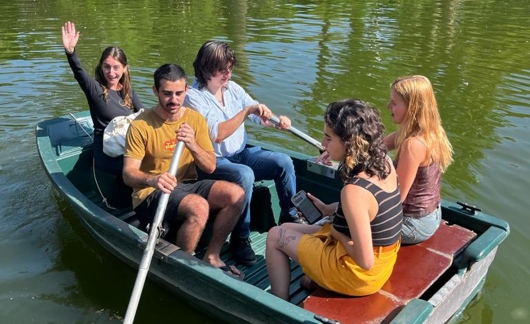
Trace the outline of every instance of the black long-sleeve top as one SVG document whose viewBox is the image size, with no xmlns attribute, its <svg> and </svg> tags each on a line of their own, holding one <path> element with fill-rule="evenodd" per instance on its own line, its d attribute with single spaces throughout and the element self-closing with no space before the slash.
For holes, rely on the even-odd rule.
<svg viewBox="0 0 530 324">
<path fill-rule="evenodd" d="M 105 101 L 102 87 L 93 77 L 92 78 L 82 66 L 80 61 L 75 51 L 72 53 L 65 52 L 70 66 L 78 83 L 86 96 L 90 110 L 91 117 L 94 125 L 94 136 L 102 136 L 105 128 L 112 119 L 118 116 L 125 116 L 144 108 L 135 91 L 131 87 L 131 97 L 133 105 L 133 110 L 123 105 L 123 98 L 120 92 L 108 89 L 108 100 Z"/>
</svg>

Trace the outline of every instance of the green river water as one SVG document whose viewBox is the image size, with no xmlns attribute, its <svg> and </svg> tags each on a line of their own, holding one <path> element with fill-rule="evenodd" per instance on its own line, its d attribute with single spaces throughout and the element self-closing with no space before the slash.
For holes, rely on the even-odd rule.
<svg viewBox="0 0 530 324">
<path fill-rule="evenodd" d="M 188 1 L 151 0 L 129 1 L 0 0 L 0 193 L 0 323 L 121 323 L 137 272 L 110 255 L 86 233 L 68 205 L 55 194 L 40 164 L 35 142 L 34 127 L 39 121 L 87 109 L 86 101 L 67 64 L 61 41 L 61 26 L 68 20 L 74 21 L 82 34 L 77 49 L 86 69 L 93 71 L 103 47 L 116 44 L 124 49 L 130 62 L 134 87 L 147 107 L 153 105 L 156 100 L 151 91 L 152 72 L 165 62 L 179 63 L 192 76 L 192 62 L 200 45 L 211 38 L 230 42 L 240 62 L 232 78 L 276 113 L 289 115 L 294 126 L 321 140 L 323 111 L 329 102 L 346 97 L 357 97 L 371 102 L 380 109 L 388 130 L 395 129 L 386 106 L 389 96 L 389 85 L 398 75 L 425 74 L 433 83 L 444 125 L 455 151 L 453 163 L 443 177 L 443 198 L 453 201 L 460 200 L 479 206 L 486 212 L 508 220 L 512 233 L 500 247 L 481 293 L 458 319 L 458 323 L 530 323 L 530 259 L 525 251 L 530 241 L 529 203 L 530 109 L 530 5 L 526 0 L 484 1 L 449 0 L 271 1 L 204 0 Z M 149 281 L 143 293 L 136 323 L 217 323 L 215 319 L 201 313 Z M 250 137 L 312 154 L 317 154 L 308 144 L 286 133 L 249 126 Z"/>
</svg>

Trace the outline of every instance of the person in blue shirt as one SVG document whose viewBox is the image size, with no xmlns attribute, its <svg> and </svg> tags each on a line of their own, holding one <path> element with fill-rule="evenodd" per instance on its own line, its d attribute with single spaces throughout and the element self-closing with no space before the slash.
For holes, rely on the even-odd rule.
<svg viewBox="0 0 530 324">
<path fill-rule="evenodd" d="M 231 80 L 232 70 L 238 64 L 234 53 L 227 43 L 210 40 L 202 45 L 193 64 L 195 72 L 195 78 L 186 98 L 185 105 L 200 112 L 207 120 L 210 138 L 213 144 L 217 159 L 216 168 L 213 174 L 199 173 L 199 177 L 227 180 L 238 184 L 244 189 L 246 201 L 242 215 L 231 235 L 230 243 L 232 252 L 237 261 L 249 266 L 256 262 L 255 254 L 250 245 L 250 203 L 254 181 L 274 179 L 281 209 L 280 222 L 302 222 L 291 201 L 291 197 L 296 193 L 296 180 L 293 162 L 287 154 L 263 150 L 259 147 L 246 148 L 247 136 L 244 123 L 248 118 L 257 123 L 268 126 L 274 125 L 269 121 L 272 111 L 265 105 L 255 100 L 240 86 Z M 283 130 L 289 129 L 291 122 L 286 116 L 279 116 L 279 123 L 276 127 Z"/>
</svg>

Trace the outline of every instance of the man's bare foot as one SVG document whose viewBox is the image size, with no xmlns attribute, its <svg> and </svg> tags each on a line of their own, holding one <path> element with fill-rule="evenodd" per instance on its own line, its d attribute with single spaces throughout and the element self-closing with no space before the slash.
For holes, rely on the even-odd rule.
<svg viewBox="0 0 530 324">
<path fill-rule="evenodd" d="M 243 280 L 244 278 L 244 273 L 242 272 L 234 266 L 232 265 L 228 265 L 222 261 L 219 257 L 211 256 L 204 256 L 203 261 L 204 261 L 210 264 L 215 267 L 220 269 L 227 275 L 234 278 L 239 280 Z"/>
</svg>

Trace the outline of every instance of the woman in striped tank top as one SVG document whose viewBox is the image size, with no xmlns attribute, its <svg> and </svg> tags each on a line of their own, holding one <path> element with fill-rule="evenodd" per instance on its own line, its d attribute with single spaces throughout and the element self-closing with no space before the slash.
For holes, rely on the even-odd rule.
<svg viewBox="0 0 530 324">
<path fill-rule="evenodd" d="M 309 196 L 324 215 L 333 215 L 333 222 L 322 226 L 285 223 L 270 229 L 267 240 L 266 259 L 272 294 L 287 300 L 289 296 L 290 269 L 289 258 L 300 264 L 307 277 L 323 288 L 350 296 L 360 296 L 376 293 L 389 278 L 396 260 L 400 244 L 401 223 L 403 218 L 397 175 L 383 142 L 384 128 L 377 111 L 363 101 L 351 99 L 332 103 L 326 108 L 323 145 L 332 160 L 340 161 L 340 172 L 344 183 L 338 203 L 327 205 L 313 196 Z"/>
</svg>

